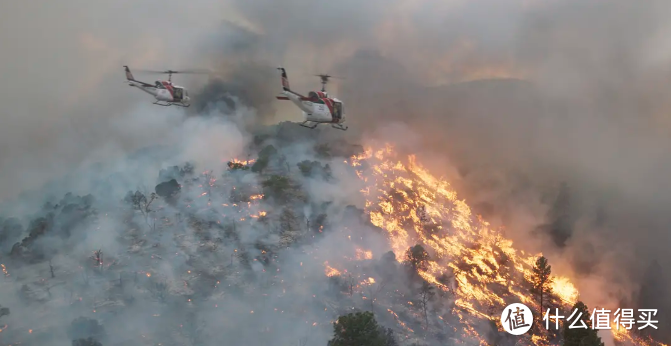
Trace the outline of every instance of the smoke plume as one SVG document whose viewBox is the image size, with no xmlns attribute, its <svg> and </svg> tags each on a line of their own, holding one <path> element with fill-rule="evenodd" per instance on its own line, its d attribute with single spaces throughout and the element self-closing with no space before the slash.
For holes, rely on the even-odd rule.
<svg viewBox="0 0 671 346">
<path fill-rule="evenodd" d="M 394 142 L 402 151 L 415 154 L 434 172 L 447 176 L 465 199 L 524 249 L 546 253 L 555 271 L 575 278 L 589 307 L 618 303 L 660 309 L 659 321 L 670 304 L 646 287 L 668 285 L 669 276 L 640 274 L 671 265 L 668 253 L 668 178 L 671 169 L 669 108 L 671 77 L 671 26 L 665 16 L 671 9 L 667 1 L 460 1 L 436 2 L 370 1 L 366 2 L 262 1 L 168 1 L 160 5 L 125 1 L 103 4 L 67 0 L 51 6 L 15 2 L 0 14 L 1 78 L 7 84 L 0 97 L 3 112 L 0 199 L 6 204 L 3 222 L 11 237 L 42 253 L 54 252 L 58 269 L 77 268 L 95 248 L 105 245 L 105 253 L 122 253 L 127 243 L 109 235 L 127 226 L 120 214 L 90 221 L 72 222 L 73 209 L 86 215 L 93 206 L 102 211 L 135 189 L 150 195 L 157 182 L 157 171 L 190 162 L 199 170 L 214 170 L 212 176 L 221 176 L 231 158 L 250 159 L 269 143 L 282 148 L 284 155 L 313 161 L 320 143 L 343 149 L 347 142 L 364 144 Z M 293 88 L 302 92 L 320 87 L 314 73 L 331 73 L 340 76 L 326 87 L 345 102 L 350 130 L 300 132 L 286 125 L 268 129 L 261 126 L 286 120 L 299 121 L 300 113 L 273 98 L 280 85 L 274 68 L 285 65 Z M 188 110 L 154 107 L 149 96 L 123 85 L 122 64 L 154 69 L 211 68 L 214 76 L 181 76 L 178 83 L 191 89 L 195 104 Z M 296 328 L 295 322 L 273 317 L 271 323 L 249 311 L 285 302 L 244 300 L 222 307 L 207 305 L 194 296 L 180 308 L 198 313 L 189 316 L 194 333 L 221 308 L 250 318 L 229 319 L 227 339 L 245 341 L 262 331 L 247 326 L 273 324 L 278 331 Z M 361 205 L 349 172 L 334 172 L 341 185 L 307 185 L 314 207 L 290 219 L 337 213 L 346 205 Z M 193 264 L 189 256 L 204 238 L 183 245 L 182 254 L 150 271 L 153 262 L 128 264 L 127 272 L 147 271 L 147 291 L 162 282 L 180 281 L 188 268 L 217 266 L 218 257 L 196 259 L 207 263 Z M 143 322 L 151 317 L 130 318 L 112 328 L 171 329 L 184 324 L 177 309 L 165 308 L 155 322 Z M 321 266 L 298 254 L 276 259 L 283 267 L 306 268 L 304 280 L 326 290 Z M 281 244 L 280 234 L 266 235 L 260 227 L 245 233 L 246 239 L 228 240 L 224 249 L 234 255 L 238 245 Z M 28 304 L 18 300 L 17 290 L 2 287 L 3 305 L 12 305 L 12 320 L 28 321 L 34 317 Z M 337 239 L 328 239 L 319 245 L 326 261 L 341 257 Z M 47 301 L 49 295 L 69 296 L 68 290 L 50 292 L 27 286 L 29 299 Z M 290 342 L 312 330 L 307 326 L 292 333 L 273 333 L 275 342 Z M 59 335 L 54 340 L 67 340 L 63 325 L 52 321 L 44 335 Z M 46 228 L 52 231 L 48 240 L 31 240 L 29 232 Z M 185 211 L 161 200 L 162 216 Z M 26 271 L 48 276 L 49 267 L 41 262 Z M 387 250 L 382 239 L 371 237 L 377 254 Z M 201 229 L 180 220 L 194 240 Z M 129 304 L 125 317 L 150 307 Z M 325 327 L 312 337 L 323 342 L 330 331 Z M 192 208 L 210 207 L 194 194 Z M 63 315 L 68 322 L 92 306 Z M 84 282 L 100 294 L 105 283 Z M 202 277 L 198 284 L 214 286 L 215 278 Z M 309 305 L 297 287 L 295 301 Z M 176 225 L 164 237 L 178 236 L 181 232 Z M 95 203 L 75 196 L 95 195 Z M 150 82 L 158 76 L 135 75 Z M 135 216 L 136 229 L 147 226 Z M 143 292 L 122 292 L 127 296 L 141 296 Z M 292 269 L 286 277 L 304 275 Z M 86 240 L 73 243 L 73 234 Z M 259 183 L 241 178 L 243 185 Z M 259 276 L 248 281 L 260 285 Z M 218 205 L 233 203 L 228 197 Z"/>
</svg>

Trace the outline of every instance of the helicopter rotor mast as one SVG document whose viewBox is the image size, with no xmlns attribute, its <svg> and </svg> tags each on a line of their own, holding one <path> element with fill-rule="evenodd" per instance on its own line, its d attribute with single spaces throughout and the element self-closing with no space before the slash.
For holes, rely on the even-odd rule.
<svg viewBox="0 0 671 346">
<path fill-rule="evenodd" d="M 322 86 L 321 92 L 326 92 L 326 91 L 325 87 L 328 82 L 330 78 L 339 78 L 337 77 L 326 74 L 318 74 L 314 76 L 320 77 Z"/>
</svg>

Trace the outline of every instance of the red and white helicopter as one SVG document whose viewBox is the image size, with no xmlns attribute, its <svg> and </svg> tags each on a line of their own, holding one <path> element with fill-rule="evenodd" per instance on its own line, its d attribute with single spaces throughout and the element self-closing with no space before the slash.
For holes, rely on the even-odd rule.
<svg viewBox="0 0 671 346">
<path fill-rule="evenodd" d="M 299 94 L 291 90 L 286 72 L 283 67 L 277 67 L 281 72 L 281 77 L 283 89 L 282 96 L 277 96 L 277 99 L 292 101 L 296 106 L 302 110 L 304 121 L 298 125 L 312 129 L 316 128 L 320 124 L 331 124 L 332 127 L 344 131 L 348 129 L 348 126 L 344 125 L 345 117 L 344 105 L 342 101 L 334 97 L 329 97 L 325 90 L 325 85 L 332 76 L 326 75 L 316 75 L 321 78 L 322 87 L 321 91 L 313 91 L 309 92 L 307 97 Z"/>
<path fill-rule="evenodd" d="M 196 70 L 182 71 L 175 71 L 171 70 L 161 71 L 141 71 L 143 72 L 163 74 L 168 74 L 169 77 L 167 81 L 157 81 L 153 84 L 151 84 L 136 80 L 132 74 L 128 66 L 122 66 L 125 68 L 125 72 L 128 84 L 154 96 L 156 100 L 153 104 L 164 106 L 171 106 L 190 107 L 190 98 L 187 91 L 184 87 L 173 84 L 171 80 L 172 74 L 205 74 L 209 72 Z"/>
</svg>

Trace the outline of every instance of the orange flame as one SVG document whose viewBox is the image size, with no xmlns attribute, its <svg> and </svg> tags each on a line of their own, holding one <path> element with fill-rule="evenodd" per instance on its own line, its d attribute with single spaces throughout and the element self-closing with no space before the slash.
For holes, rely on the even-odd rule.
<svg viewBox="0 0 671 346">
<path fill-rule="evenodd" d="M 328 261 L 327 261 L 325 262 L 324 263 L 325 269 L 325 273 L 327 277 L 337 276 L 341 275 L 341 272 L 338 270 L 328 265 Z"/>
<path fill-rule="evenodd" d="M 364 250 L 357 248 L 356 251 L 356 259 L 358 260 L 371 259 L 373 258 L 372 251 Z"/>
</svg>

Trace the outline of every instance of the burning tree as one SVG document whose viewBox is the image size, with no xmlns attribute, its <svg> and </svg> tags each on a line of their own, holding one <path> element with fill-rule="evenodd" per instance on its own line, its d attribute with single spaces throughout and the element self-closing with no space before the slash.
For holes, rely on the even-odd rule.
<svg viewBox="0 0 671 346">
<path fill-rule="evenodd" d="M 428 265 L 429 255 L 427 251 L 422 246 L 418 244 L 413 247 L 409 248 L 406 252 L 406 262 L 410 264 L 414 271 L 416 272 L 420 270 L 426 270 Z"/>
<path fill-rule="evenodd" d="M 241 162 L 237 162 L 229 161 L 227 164 L 229 168 L 229 170 L 233 171 L 238 170 L 249 170 L 250 168 L 250 167 Z"/>
<path fill-rule="evenodd" d="M 543 310 L 543 300 L 545 294 L 550 294 L 552 290 L 552 286 L 551 267 L 548 263 L 547 259 L 543 256 L 540 256 L 537 260 L 532 270 L 533 274 L 532 279 L 533 288 L 532 286 L 532 293 L 538 294 L 540 298 L 540 303 L 539 308 L 542 314 Z"/>
</svg>

